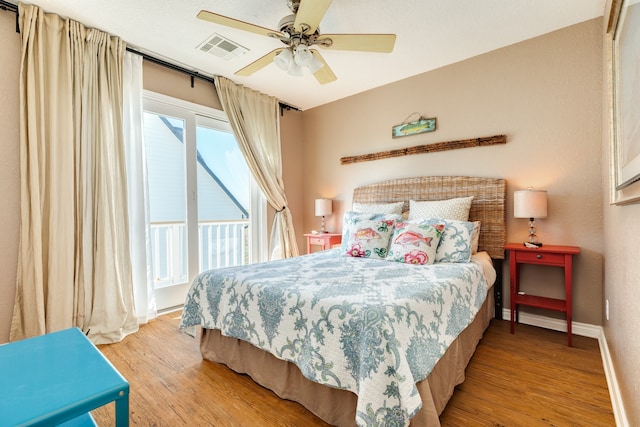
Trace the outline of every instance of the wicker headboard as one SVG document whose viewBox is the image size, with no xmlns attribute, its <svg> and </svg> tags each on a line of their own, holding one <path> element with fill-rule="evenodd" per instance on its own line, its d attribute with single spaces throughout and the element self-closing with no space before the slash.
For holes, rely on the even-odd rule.
<svg viewBox="0 0 640 427">
<path fill-rule="evenodd" d="M 469 217 L 469 221 L 481 221 L 479 244 L 480 250 L 487 251 L 493 259 L 504 259 L 504 248 L 506 237 L 506 225 L 505 206 L 506 184 L 505 179 L 455 176 L 429 176 L 390 180 L 355 188 L 353 194 L 353 202 L 366 203 L 385 203 L 404 201 L 404 213 L 409 209 L 409 199 L 418 201 L 431 200 L 441 200 L 458 197 L 473 196 Z"/>
</svg>

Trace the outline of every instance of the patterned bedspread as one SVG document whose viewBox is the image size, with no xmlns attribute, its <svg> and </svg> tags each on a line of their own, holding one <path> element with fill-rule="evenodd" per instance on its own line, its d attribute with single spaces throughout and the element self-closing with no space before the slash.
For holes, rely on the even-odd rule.
<svg viewBox="0 0 640 427">
<path fill-rule="evenodd" d="M 336 388 L 350 390 L 357 394 L 357 425 L 407 426 L 422 404 L 415 384 L 426 377 L 454 339 L 473 319 L 486 298 L 488 287 L 480 265 L 474 262 L 462 264 L 443 263 L 426 266 L 418 266 L 394 262 L 339 256 L 339 248 L 303 256 L 266 263 L 208 271 L 197 276 L 188 294 L 180 326 L 181 330 L 195 325 L 221 330 L 224 335 L 245 340 L 279 358 L 295 363 L 307 379 Z"/>
</svg>

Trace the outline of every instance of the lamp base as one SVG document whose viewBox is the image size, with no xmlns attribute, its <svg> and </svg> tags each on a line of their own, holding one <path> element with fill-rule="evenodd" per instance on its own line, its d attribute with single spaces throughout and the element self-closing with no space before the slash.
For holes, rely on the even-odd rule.
<svg viewBox="0 0 640 427">
<path fill-rule="evenodd" d="M 529 248 L 542 247 L 543 245 L 542 243 L 538 242 L 523 242 L 523 244 L 524 246 Z"/>
<path fill-rule="evenodd" d="M 325 226 L 325 220 L 324 216 L 322 216 L 322 220 L 321 225 L 320 234 L 323 234 L 328 233 Z"/>
</svg>

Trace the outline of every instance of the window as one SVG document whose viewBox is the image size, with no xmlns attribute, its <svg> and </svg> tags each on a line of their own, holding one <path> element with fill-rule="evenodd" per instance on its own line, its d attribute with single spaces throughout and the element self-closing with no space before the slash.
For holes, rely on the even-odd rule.
<svg viewBox="0 0 640 427">
<path fill-rule="evenodd" d="M 245 264 L 263 260 L 266 224 L 266 202 L 252 177 L 223 112 L 145 91 L 144 108 L 144 139 L 147 167 L 152 259 L 157 305 L 160 310 L 182 305 L 190 284 L 197 274 L 205 270 Z"/>
</svg>

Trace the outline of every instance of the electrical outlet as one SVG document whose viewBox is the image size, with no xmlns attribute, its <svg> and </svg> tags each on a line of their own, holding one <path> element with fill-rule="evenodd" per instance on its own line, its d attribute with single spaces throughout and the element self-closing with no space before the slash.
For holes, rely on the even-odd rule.
<svg viewBox="0 0 640 427">
<path fill-rule="evenodd" d="M 607 298 L 605 301 L 605 316 L 607 321 L 609 321 L 610 317 L 610 312 L 609 301 Z"/>
</svg>

